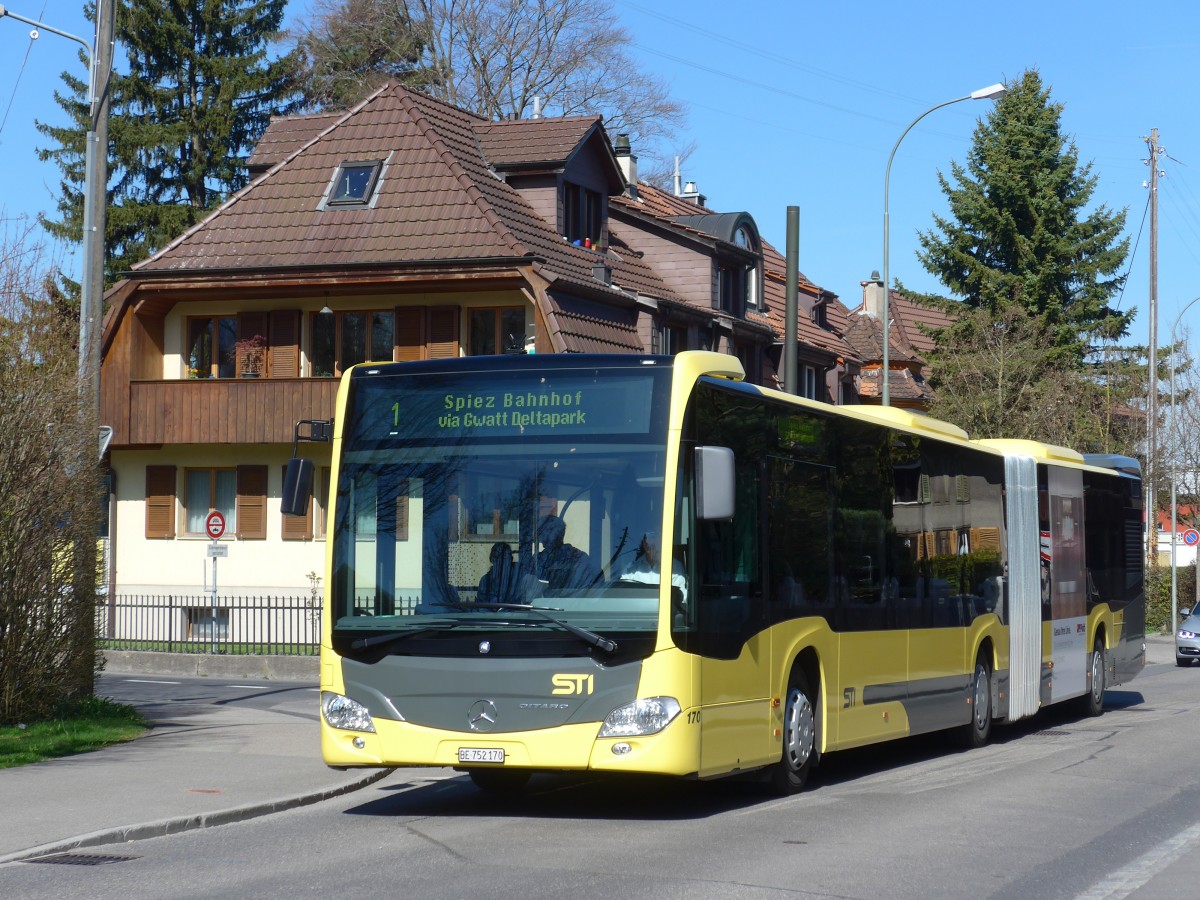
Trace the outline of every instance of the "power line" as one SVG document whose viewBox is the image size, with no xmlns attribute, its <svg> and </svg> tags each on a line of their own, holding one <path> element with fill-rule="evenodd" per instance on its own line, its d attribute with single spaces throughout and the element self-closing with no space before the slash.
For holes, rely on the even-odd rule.
<svg viewBox="0 0 1200 900">
<path fill-rule="evenodd" d="M 29 42 L 19 71 L 13 87 L 13 91 L 4 113 L 3 119 L 0 119 L 0 136 L 2 136 L 6 123 L 16 97 L 19 87 L 22 78 L 35 41 L 36 41 L 38 32 L 35 28 L 30 34 Z M 46 3 L 44 3 L 41 11 L 37 17 L 39 21 L 44 17 Z"/>
</svg>

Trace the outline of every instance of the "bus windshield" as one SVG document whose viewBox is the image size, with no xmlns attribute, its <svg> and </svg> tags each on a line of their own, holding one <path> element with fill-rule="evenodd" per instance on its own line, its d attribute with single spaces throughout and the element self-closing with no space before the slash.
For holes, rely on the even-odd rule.
<svg viewBox="0 0 1200 900">
<path fill-rule="evenodd" d="M 536 640 L 573 634 L 653 633 L 657 625 L 658 579 L 647 575 L 647 548 L 661 528 L 670 367 L 668 360 L 639 358 L 603 367 L 569 368 L 559 357 L 544 368 L 491 370 L 481 361 L 370 368 L 352 376 L 346 404 L 335 505 L 331 608 L 335 644 L 351 649 L 381 645 L 396 653 L 422 652 L 431 633 L 479 638 L 478 631 L 521 631 Z"/>
</svg>

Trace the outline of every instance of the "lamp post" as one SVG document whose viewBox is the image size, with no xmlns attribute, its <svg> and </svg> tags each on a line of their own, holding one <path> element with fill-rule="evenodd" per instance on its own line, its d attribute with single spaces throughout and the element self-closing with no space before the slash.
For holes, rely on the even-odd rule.
<svg viewBox="0 0 1200 900">
<path fill-rule="evenodd" d="M 888 158 L 885 174 L 884 189 L 883 256 L 883 282 L 882 325 L 883 343 L 881 403 L 885 406 L 890 405 L 889 375 L 890 371 L 890 333 L 889 236 L 889 194 L 890 172 L 896 152 L 904 138 L 915 125 L 930 113 L 947 106 L 967 100 L 996 99 L 1004 95 L 1008 91 L 1004 84 L 999 83 L 977 90 L 967 95 L 935 105 L 919 115 L 907 126 L 895 143 Z"/>
<path fill-rule="evenodd" d="M 1182 308 L 1172 324 L 1171 333 L 1171 358 L 1170 381 L 1171 413 L 1171 456 L 1170 460 L 1171 470 L 1171 543 L 1170 552 L 1171 574 L 1171 614 L 1172 634 L 1178 628 L 1178 611 L 1176 557 L 1177 527 L 1177 462 L 1176 457 L 1178 441 L 1176 430 L 1176 397 L 1175 388 L 1176 366 L 1176 330 L 1185 312 L 1195 303 L 1200 300 L 1200 295 L 1190 301 Z"/>
<path fill-rule="evenodd" d="M 100 320 L 103 289 L 103 255 L 107 170 L 107 90 L 98 84 L 111 67 L 111 39 L 114 4 L 100 0 L 96 4 L 97 38 L 95 48 L 85 39 L 41 22 L 21 16 L 0 5 L 0 18 L 8 17 L 35 27 L 31 37 L 37 38 L 37 30 L 43 30 L 79 43 L 87 53 L 89 68 L 89 122 L 85 140 L 85 160 L 83 226 L 83 270 L 80 282 L 81 287 L 78 382 L 80 420 L 85 423 L 99 421 Z"/>
</svg>

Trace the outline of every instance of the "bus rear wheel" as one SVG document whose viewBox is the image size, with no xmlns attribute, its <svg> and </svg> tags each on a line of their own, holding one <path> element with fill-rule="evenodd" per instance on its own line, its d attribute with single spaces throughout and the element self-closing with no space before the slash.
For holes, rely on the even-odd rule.
<svg viewBox="0 0 1200 900">
<path fill-rule="evenodd" d="M 477 787 L 485 791 L 501 793 L 515 793 L 521 791 L 527 784 L 531 776 L 529 771 L 514 769 L 469 769 L 468 775 Z"/>
<path fill-rule="evenodd" d="M 977 658 L 971 684 L 971 720 L 967 725 L 961 726 L 959 733 L 960 742 L 963 747 L 969 749 L 985 746 L 989 742 L 992 720 L 991 695 L 991 670 L 985 657 L 982 653 Z"/>
<path fill-rule="evenodd" d="M 1080 714 L 1091 717 L 1101 716 L 1103 709 L 1103 702 L 1105 690 L 1106 667 L 1105 662 L 1105 650 L 1102 638 L 1098 635 L 1095 640 L 1093 652 L 1089 654 L 1088 665 L 1088 692 L 1079 698 L 1077 708 Z"/>
<path fill-rule="evenodd" d="M 796 669 L 790 680 L 784 710 L 782 759 L 770 770 L 770 785 L 779 794 L 792 794 L 802 789 L 814 764 L 817 753 L 816 744 L 816 713 L 813 693 L 803 672 Z"/>
</svg>

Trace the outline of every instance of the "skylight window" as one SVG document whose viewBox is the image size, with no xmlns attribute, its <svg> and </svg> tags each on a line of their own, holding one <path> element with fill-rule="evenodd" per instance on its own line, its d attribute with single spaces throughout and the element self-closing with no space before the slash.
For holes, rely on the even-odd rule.
<svg viewBox="0 0 1200 900">
<path fill-rule="evenodd" d="M 364 206 L 369 204 L 376 186 L 381 168 L 381 162 L 357 163 L 342 163 L 337 171 L 327 203 L 330 206 Z"/>
</svg>

